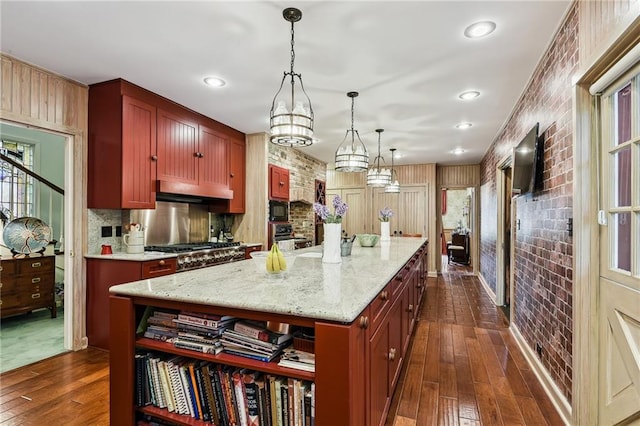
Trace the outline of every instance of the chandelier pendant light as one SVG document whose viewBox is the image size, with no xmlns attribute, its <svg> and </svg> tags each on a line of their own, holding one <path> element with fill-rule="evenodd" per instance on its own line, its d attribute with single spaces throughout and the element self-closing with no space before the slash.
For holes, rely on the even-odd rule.
<svg viewBox="0 0 640 426">
<path fill-rule="evenodd" d="M 399 193 L 400 191 L 400 186 L 397 177 L 397 173 L 394 168 L 394 153 L 396 149 L 394 148 L 390 148 L 391 154 L 391 159 L 392 163 L 391 172 L 391 183 L 388 184 L 385 188 L 385 193 Z"/>
<path fill-rule="evenodd" d="M 377 129 L 375 130 L 378 134 L 378 154 L 375 158 L 372 166 L 369 170 L 367 176 L 367 185 L 373 187 L 384 187 L 390 184 L 392 179 L 391 170 L 380 166 L 380 161 L 384 162 L 384 159 L 381 155 L 380 148 L 380 144 L 381 134 L 385 129 Z"/>
<path fill-rule="evenodd" d="M 292 147 L 310 146 L 313 142 L 313 134 L 314 116 L 310 99 L 303 86 L 301 74 L 294 72 L 295 53 L 294 48 L 294 23 L 301 20 L 302 12 L 295 8 L 286 8 L 283 12 L 284 19 L 291 23 L 291 52 L 290 71 L 285 71 L 280 87 L 273 100 L 270 112 L 270 141 L 275 144 Z M 282 89 L 288 76 L 290 78 L 291 92 Z M 300 83 L 296 86 L 296 79 Z M 300 90 L 295 90 L 298 85 Z"/>
<path fill-rule="evenodd" d="M 348 92 L 347 96 L 351 98 L 351 129 L 347 130 L 344 138 L 337 150 L 335 156 L 335 170 L 339 172 L 363 172 L 367 171 L 369 163 L 369 156 L 366 147 L 360 138 L 357 130 L 354 130 L 354 99 L 359 95 L 358 92 Z"/>
</svg>

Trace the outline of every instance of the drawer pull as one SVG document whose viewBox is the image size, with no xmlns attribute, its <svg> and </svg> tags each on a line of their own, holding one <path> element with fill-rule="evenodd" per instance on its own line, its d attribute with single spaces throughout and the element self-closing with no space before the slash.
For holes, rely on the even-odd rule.
<svg viewBox="0 0 640 426">
<path fill-rule="evenodd" d="M 160 260 L 159 263 L 160 267 L 161 266 L 165 265 L 165 260 Z"/>
<path fill-rule="evenodd" d="M 31 265 L 32 268 L 38 268 L 42 266 L 41 262 L 33 262 Z"/>
<path fill-rule="evenodd" d="M 367 329 L 369 324 L 369 320 L 367 316 L 361 316 L 360 319 L 360 327 L 363 329 Z"/>
<path fill-rule="evenodd" d="M 40 293 L 35 293 L 31 295 L 32 299 L 36 299 L 40 298 L 41 294 L 40 296 Z"/>
<path fill-rule="evenodd" d="M 409 304 L 408 308 L 408 312 L 413 312 L 413 304 Z"/>
<path fill-rule="evenodd" d="M 388 292 L 386 290 L 381 292 L 380 297 L 381 299 L 386 301 L 387 299 L 388 301 Z"/>
<path fill-rule="evenodd" d="M 40 277 L 35 277 L 37 278 L 32 278 L 31 282 L 34 283 L 38 283 L 42 280 L 41 279 Z"/>
<path fill-rule="evenodd" d="M 391 361 L 394 361 L 395 359 L 396 354 L 396 350 L 395 348 L 391 348 L 388 355 L 388 359 Z"/>
</svg>

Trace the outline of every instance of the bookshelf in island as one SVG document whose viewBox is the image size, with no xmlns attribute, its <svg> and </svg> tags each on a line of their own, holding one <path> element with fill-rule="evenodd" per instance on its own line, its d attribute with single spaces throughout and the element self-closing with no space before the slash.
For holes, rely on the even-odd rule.
<svg viewBox="0 0 640 426">
<path fill-rule="evenodd" d="M 290 383 L 300 403 L 292 404 L 289 396 L 289 415 L 295 416 L 292 424 L 326 426 L 383 426 L 408 347 L 425 288 L 427 241 L 423 238 L 392 238 L 391 242 L 371 248 L 354 247 L 351 256 L 344 257 L 341 264 L 323 264 L 316 247 L 295 251 L 298 258 L 285 278 L 272 278 L 257 272 L 252 260 L 238 262 L 114 286 L 110 290 L 110 406 L 111 424 L 124 425 L 143 424 L 147 417 L 173 424 L 197 425 L 228 424 L 223 415 L 250 415 L 248 408 L 256 405 L 243 399 L 243 386 L 226 396 L 238 405 L 218 406 L 216 422 L 214 403 L 207 414 L 204 398 L 199 408 L 196 399 L 192 403 L 202 413 L 179 414 L 178 410 L 162 404 L 140 404 L 139 390 L 136 384 L 136 360 L 143 356 L 168 364 L 172 362 L 198 365 L 206 371 L 218 371 L 221 376 L 246 375 L 262 383 Z M 292 330 L 301 329 L 313 336 L 314 371 L 278 366 L 279 356 L 266 361 L 225 351 L 224 336 L 221 351 L 200 352 L 175 346 L 171 341 L 144 337 L 144 323 L 150 311 L 162 314 L 187 312 L 207 318 L 232 317 L 251 322 L 286 325 Z M 287 397 L 283 393 L 281 406 L 265 404 L 257 420 L 246 424 L 272 424 L 278 414 L 285 415 Z M 193 393 L 198 393 L 197 373 L 193 380 Z M 309 398 L 313 399 L 313 407 L 309 413 Z"/>
</svg>

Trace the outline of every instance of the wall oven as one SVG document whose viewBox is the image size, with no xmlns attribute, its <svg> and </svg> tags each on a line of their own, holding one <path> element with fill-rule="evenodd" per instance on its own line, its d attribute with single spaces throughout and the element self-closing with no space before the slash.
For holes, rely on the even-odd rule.
<svg viewBox="0 0 640 426">
<path fill-rule="evenodd" d="M 274 201 L 272 199 L 269 203 L 269 221 L 274 222 L 288 222 L 289 218 L 289 207 L 288 202 Z"/>
</svg>

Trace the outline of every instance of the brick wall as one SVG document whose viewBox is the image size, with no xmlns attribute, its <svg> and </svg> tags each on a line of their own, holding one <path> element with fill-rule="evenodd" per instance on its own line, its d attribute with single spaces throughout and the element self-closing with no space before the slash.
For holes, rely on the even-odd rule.
<svg viewBox="0 0 640 426">
<path fill-rule="evenodd" d="M 308 155 L 303 152 L 304 148 L 299 150 L 291 148 L 283 147 L 273 144 L 269 144 L 269 163 L 288 169 L 290 173 L 290 187 L 303 187 L 309 189 L 313 195 L 315 192 L 315 179 L 326 181 L 326 163 L 316 159 Z M 315 240 L 315 217 L 311 205 L 299 202 L 292 202 L 290 205 L 290 220 L 296 233 L 301 234 L 312 240 Z"/>
<path fill-rule="evenodd" d="M 506 157 L 537 121 L 545 137 L 543 187 L 541 191 L 520 196 L 514 200 L 515 221 L 520 220 L 520 226 L 512 237 L 515 253 L 514 274 L 515 297 L 511 302 L 514 306 L 515 316 L 512 320 L 521 332 L 528 345 L 535 351 L 537 343 L 542 346 L 541 361 L 563 394 L 571 401 L 572 367 L 572 352 L 573 242 L 567 231 L 567 219 L 572 217 L 573 154 L 572 149 L 572 91 L 571 76 L 576 72 L 578 64 L 578 14 L 579 2 L 575 2 L 548 50 L 543 56 L 529 84 L 504 127 L 483 159 L 481 165 L 481 184 L 480 271 L 491 288 L 496 291 L 496 268 L 497 206 L 496 173 L 497 162 Z"/>
</svg>

